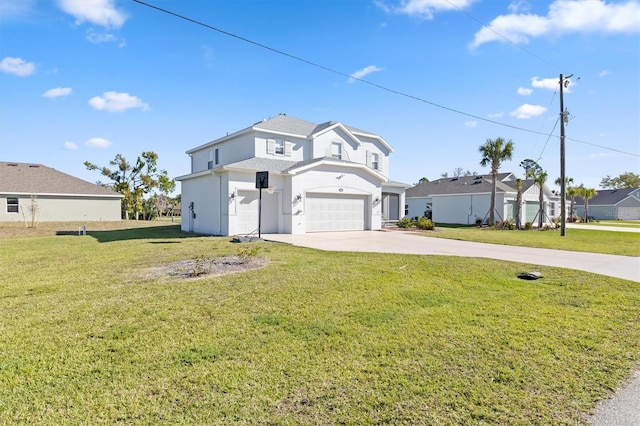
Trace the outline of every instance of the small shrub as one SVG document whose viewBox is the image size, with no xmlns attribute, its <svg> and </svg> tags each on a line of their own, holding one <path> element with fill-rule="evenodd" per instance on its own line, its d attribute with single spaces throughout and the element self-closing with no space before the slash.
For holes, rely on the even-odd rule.
<svg viewBox="0 0 640 426">
<path fill-rule="evenodd" d="M 208 274 L 211 270 L 211 260 L 202 255 L 194 256 L 193 261 L 193 268 L 190 275 L 193 277 L 197 277 Z"/>
<path fill-rule="evenodd" d="M 247 260 L 248 258 L 257 256 L 258 253 L 260 249 L 260 247 L 254 246 L 252 247 L 241 247 L 237 249 L 238 256 L 244 260 Z"/>
<path fill-rule="evenodd" d="M 400 228 L 409 228 L 414 226 L 414 221 L 411 219 L 407 217 L 403 217 L 397 222 L 397 226 Z"/>
<path fill-rule="evenodd" d="M 476 226 L 480 227 L 482 224 L 482 219 L 480 218 L 476 218 L 475 222 Z"/>
<path fill-rule="evenodd" d="M 508 220 L 504 220 L 499 226 L 500 229 L 514 230 L 515 228 L 515 223 L 510 220 L 506 219 Z"/>
<path fill-rule="evenodd" d="M 416 226 L 420 229 L 427 230 L 433 230 L 435 227 L 434 223 L 429 219 L 425 217 L 422 217 L 417 220 Z"/>
<path fill-rule="evenodd" d="M 525 230 L 531 230 L 532 228 L 532 222 L 526 222 L 525 225 Z"/>
</svg>

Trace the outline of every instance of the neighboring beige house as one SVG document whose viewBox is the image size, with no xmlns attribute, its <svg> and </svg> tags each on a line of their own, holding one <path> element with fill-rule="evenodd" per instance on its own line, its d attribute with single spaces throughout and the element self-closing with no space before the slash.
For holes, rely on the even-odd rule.
<svg viewBox="0 0 640 426">
<path fill-rule="evenodd" d="M 381 136 L 333 121 L 318 124 L 281 114 L 187 151 L 191 161 L 191 173 L 175 179 L 181 182 L 182 200 L 182 227 L 183 231 L 222 235 L 235 235 L 250 234 L 258 230 L 260 192 L 256 187 L 257 172 L 269 172 L 269 188 L 262 191 L 261 227 L 263 233 L 301 233 L 327 231 L 376 230 L 386 221 L 399 220 L 404 204 L 404 190 L 408 185 L 389 181 L 391 147 Z"/>
<path fill-rule="evenodd" d="M 121 219 L 121 201 L 122 195 L 107 187 L 103 187 L 77 178 L 40 164 L 9 162 L 0 162 L 0 222 L 31 221 L 40 222 L 63 221 L 116 221 Z"/>
</svg>

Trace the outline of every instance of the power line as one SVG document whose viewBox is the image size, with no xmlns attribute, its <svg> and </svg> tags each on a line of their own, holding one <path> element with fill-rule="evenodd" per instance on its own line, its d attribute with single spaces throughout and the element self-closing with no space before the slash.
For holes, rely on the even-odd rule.
<svg viewBox="0 0 640 426">
<path fill-rule="evenodd" d="M 229 32 L 197 20 L 145 2 L 141 0 L 132 0 L 142 5 L 195 24 L 264 49 L 289 58 L 323 70 L 328 72 L 352 79 L 377 88 L 381 90 L 421 102 L 438 108 L 493 124 L 529 133 L 547 136 L 547 134 L 542 132 L 524 128 L 500 122 L 462 111 L 436 103 L 423 98 L 383 86 L 372 82 L 325 66 L 317 63 L 249 39 L 245 37 Z M 638 155 L 568 138 L 567 139 L 576 142 L 583 143 L 631 155 Z"/>
<path fill-rule="evenodd" d="M 555 123 L 553 127 L 546 140 L 542 150 L 537 160 L 535 161 L 537 162 L 541 159 L 544 152 L 549 141 L 552 136 L 555 129 L 559 121 L 559 118 L 557 118 Z"/>
</svg>

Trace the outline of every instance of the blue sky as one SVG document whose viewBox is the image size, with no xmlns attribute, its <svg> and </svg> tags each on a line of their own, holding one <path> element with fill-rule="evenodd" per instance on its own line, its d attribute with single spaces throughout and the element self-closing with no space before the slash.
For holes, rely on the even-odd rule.
<svg viewBox="0 0 640 426">
<path fill-rule="evenodd" d="M 500 169 L 523 175 L 519 162 L 530 157 L 548 171 L 551 185 L 560 172 L 558 74 L 574 74 L 563 98 L 570 117 L 566 129 L 566 173 L 578 183 L 597 188 L 603 176 L 640 171 L 640 0 L 603 1 L 535 0 L 527 1 L 473 0 L 196 0 L 145 0 L 151 4 L 338 72 L 330 72 L 148 7 L 132 0 L 2 0 L 0 14 L 0 161 L 38 162 L 92 182 L 101 179 L 98 173 L 85 170 L 83 161 L 105 165 L 119 153 L 133 161 L 142 151 L 157 151 L 160 167 L 174 177 L 189 173 L 190 161 L 184 151 L 282 112 L 316 123 L 334 120 L 381 135 L 396 149 L 391 158 L 391 179 L 411 184 L 423 177 L 435 179 L 458 168 L 485 174 L 490 170 L 480 167 L 478 147 L 488 139 L 501 137 L 515 142 L 514 158 Z M 349 74 L 383 88 L 348 78 Z"/>
</svg>

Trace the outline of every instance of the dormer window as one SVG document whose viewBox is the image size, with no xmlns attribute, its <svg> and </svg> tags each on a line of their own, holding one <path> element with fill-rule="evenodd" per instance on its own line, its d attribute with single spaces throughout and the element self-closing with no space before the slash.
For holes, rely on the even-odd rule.
<svg viewBox="0 0 640 426">
<path fill-rule="evenodd" d="M 371 164 L 373 169 L 376 170 L 380 170 L 380 155 L 377 153 L 372 153 L 372 162 Z"/>
<path fill-rule="evenodd" d="M 331 157 L 337 159 L 342 159 L 342 143 L 340 142 L 332 142 L 331 149 Z"/>
<path fill-rule="evenodd" d="M 285 156 L 290 157 L 292 154 L 292 142 L 282 139 L 267 139 L 267 154 L 274 155 Z"/>
<path fill-rule="evenodd" d="M 285 141 L 281 139 L 276 139 L 275 142 L 275 154 L 280 155 L 284 155 L 285 151 Z"/>
</svg>

